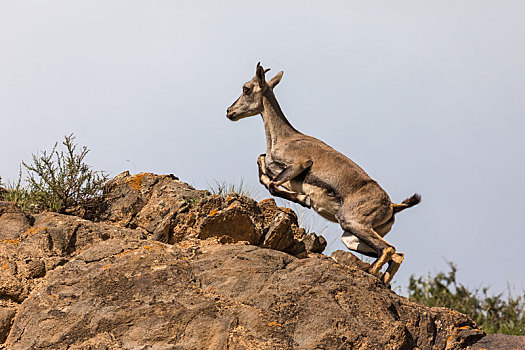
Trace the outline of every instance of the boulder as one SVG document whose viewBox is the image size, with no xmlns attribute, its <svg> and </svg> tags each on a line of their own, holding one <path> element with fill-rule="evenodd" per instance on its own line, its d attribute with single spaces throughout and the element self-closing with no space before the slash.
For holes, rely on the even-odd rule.
<svg viewBox="0 0 525 350">
<path fill-rule="evenodd" d="M 429 308 L 413 303 L 389 290 L 374 277 L 358 269 L 352 269 L 322 255 L 299 259 L 283 252 L 250 245 L 224 244 L 195 239 L 172 245 L 149 240 L 110 239 L 85 250 L 64 265 L 48 273 L 42 282 L 22 304 L 16 316 L 6 344 L 9 349 L 81 349 L 103 344 L 111 349 L 136 349 L 140 348 L 163 349 L 341 349 L 345 348 L 378 349 L 463 349 L 484 335 L 471 320 L 462 314 L 444 308 Z"/>
</svg>

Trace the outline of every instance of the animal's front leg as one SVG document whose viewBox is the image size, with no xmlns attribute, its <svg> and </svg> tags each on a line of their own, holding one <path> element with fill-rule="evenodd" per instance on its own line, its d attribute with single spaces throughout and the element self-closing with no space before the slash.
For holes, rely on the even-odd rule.
<svg viewBox="0 0 525 350">
<path fill-rule="evenodd" d="M 299 204 L 308 208 L 311 208 L 311 204 L 310 197 L 304 194 L 294 192 L 279 188 L 275 184 L 267 174 L 265 164 L 265 154 L 261 154 L 258 158 L 257 162 L 259 169 L 259 179 L 260 183 L 264 185 L 269 191 L 272 195 L 286 199 Z"/>
<path fill-rule="evenodd" d="M 266 172 L 265 161 L 266 154 L 262 154 L 258 157 L 257 162 L 258 166 L 259 180 L 261 184 L 263 184 L 268 190 L 268 186 L 271 181 L 269 177 Z"/>
<path fill-rule="evenodd" d="M 285 166 L 287 167 L 280 172 L 272 181 L 272 182 L 276 187 L 286 182 L 291 180 L 300 175 L 306 171 L 312 166 L 313 162 L 310 160 L 306 160 L 302 161 L 298 161 L 291 165 Z"/>
</svg>

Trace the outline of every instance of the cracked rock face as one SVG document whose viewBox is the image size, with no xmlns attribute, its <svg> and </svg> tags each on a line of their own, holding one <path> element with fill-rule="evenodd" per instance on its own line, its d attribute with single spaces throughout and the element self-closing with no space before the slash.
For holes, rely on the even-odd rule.
<svg viewBox="0 0 525 350">
<path fill-rule="evenodd" d="M 358 269 L 336 263 L 332 259 L 322 256 L 300 259 L 279 251 L 248 245 L 231 244 L 223 245 L 197 240 L 171 245 L 158 242 L 121 239 L 111 239 L 87 249 L 64 265 L 48 273 L 45 279 L 21 305 L 7 340 L 8 349 L 84 349 L 102 342 L 111 349 L 133 349 L 137 348 L 170 349 L 175 345 L 181 349 L 255 349 L 374 348 L 411 349 L 416 346 L 425 349 L 442 349 L 448 344 L 455 348 L 465 345 L 459 335 L 462 329 L 476 332 L 473 322 L 463 315 L 447 309 L 429 309 L 407 301 L 381 285 L 376 278 Z"/>
<path fill-rule="evenodd" d="M 293 349 L 463 349 L 484 335 L 468 317 L 448 309 L 423 307 L 397 295 L 366 272 L 367 265 L 348 252 L 338 251 L 331 258 L 320 254 L 326 245 L 325 239 L 299 227 L 295 213 L 285 208 L 278 208 L 271 199 L 258 202 L 239 195 L 214 196 L 205 191 L 198 191 L 171 175 L 138 174 L 122 173 L 107 184 L 102 205 L 93 211 L 79 211 L 87 220 L 71 215 L 44 213 L 32 216 L 22 212 L 10 203 L 0 202 L 0 348 L 13 349 Z"/>
</svg>

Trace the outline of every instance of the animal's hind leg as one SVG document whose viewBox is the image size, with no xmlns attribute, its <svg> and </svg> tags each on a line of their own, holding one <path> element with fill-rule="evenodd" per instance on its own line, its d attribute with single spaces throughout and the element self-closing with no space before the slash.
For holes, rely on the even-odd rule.
<svg viewBox="0 0 525 350">
<path fill-rule="evenodd" d="M 341 240 L 346 247 L 351 250 L 365 255 L 370 257 L 377 258 L 378 256 L 377 252 L 373 249 L 364 243 L 359 240 L 356 236 L 349 232 L 345 231 L 342 236 Z"/>
<path fill-rule="evenodd" d="M 376 275 L 384 265 L 392 260 L 392 257 L 395 253 L 395 249 L 391 244 L 387 242 L 369 226 L 362 224 L 350 215 L 342 210 L 336 216 L 343 230 L 349 232 L 358 238 L 362 242 L 369 246 L 370 248 L 374 249 L 378 256 L 378 259 L 370 266 L 369 273 Z M 392 268 L 391 273 L 387 276 L 390 280 L 395 272 Z"/>
<path fill-rule="evenodd" d="M 392 255 L 392 260 L 391 260 L 387 269 L 383 276 L 383 279 L 384 283 L 388 285 L 399 268 L 401 264 L 404 259 L 404 254 L 402 253 L 397 252 Z"/>
</svg>

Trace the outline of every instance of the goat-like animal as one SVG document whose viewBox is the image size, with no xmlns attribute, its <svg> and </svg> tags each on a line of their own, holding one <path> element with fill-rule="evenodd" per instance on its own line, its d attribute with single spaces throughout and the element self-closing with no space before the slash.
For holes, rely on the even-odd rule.
<svg viewBox="0 0 525 350">
<path fill-rule="evenodd" d="M 282 71 L 266 83 L 265 75 L 268 70 L 257 64 L 255 77 L 243 85 L 243 93 L 227 110 L 227 118 L 235 121 L 258 114 L 262 115 L 265 129 L 267 146 L 266 153 L 258 157 L 259 174 L 260 182 L 274 195 L 313 209 L 327 220 L 339 223 L 344 232 L 341 238 L 346 247 L 352 250 L 378 259 L 369 267 L 369 272 L 381 278 L 385 284 L 389 284 L 403 261 L 404 254 L 396 251 L 394 247 L 382 238 L 390 231 L 394 221 L 394 214 L 419 203 L 421 198 L 417 193 L 400 204 L 393 204 L 386 192 L 361 168 L 351 160 L 318 139 L 302 134 L 293 127 L 285 117 L 272 91 L 282 78 Z M 380 270 L 388 262 L 388 268 L 381 277 Z"/>
</svg>

